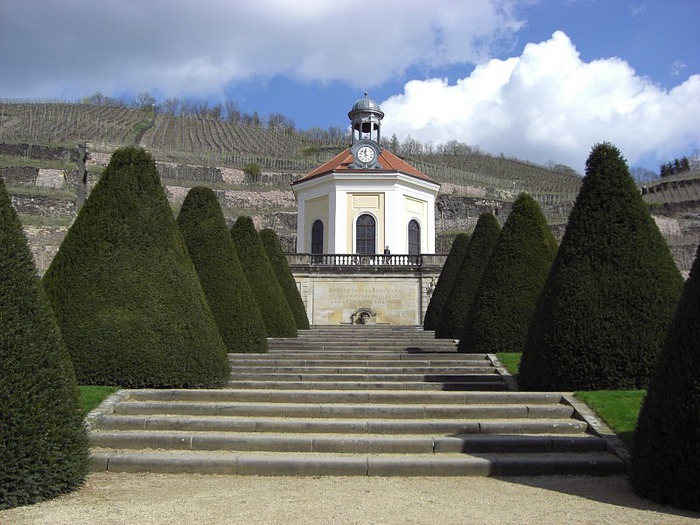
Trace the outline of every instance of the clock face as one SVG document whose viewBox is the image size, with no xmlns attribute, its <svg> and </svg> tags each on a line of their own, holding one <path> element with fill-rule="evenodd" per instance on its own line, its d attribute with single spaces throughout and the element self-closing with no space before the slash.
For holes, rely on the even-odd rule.
<svg viewBox="0 0 700 525">
<path fill-rule="evenodd" d="M 365 163 L 369 163 L 373 161 L 375 157 L 375 152 L 373 148 L 369 146 L 361 146 L 357 151 L 357 158 L 360 162 Z"/>
</svg>

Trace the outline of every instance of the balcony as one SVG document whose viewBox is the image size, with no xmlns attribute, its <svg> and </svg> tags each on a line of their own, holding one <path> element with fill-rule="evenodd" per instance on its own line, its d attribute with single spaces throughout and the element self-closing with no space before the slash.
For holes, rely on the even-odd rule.
<svg viewBox="0 0 700 525">
<path fill-rule="evenodd" d="M 290 266 L 331 267 L 369 267 L 420 268 L 426 266 L 443 266 L 446 255 L 424 254 L 417 255 L 399 254 L 384 255 L 380 254 L 368 254 L 364 255 L 356 254 L 286 254 Z"/>
</svg>

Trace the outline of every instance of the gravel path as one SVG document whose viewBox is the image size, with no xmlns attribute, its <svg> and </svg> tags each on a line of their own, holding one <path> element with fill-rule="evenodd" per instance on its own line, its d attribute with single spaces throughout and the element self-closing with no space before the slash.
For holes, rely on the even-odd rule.
<svg viewBox="0 0 700 525">
<path fill-rule="evenodd" d="M 634 495 L 623 476 L 602 477 L 570 476 L 527 477 L 498 479 L 478 477 L 456 478 L 383 478 L 349 477 L 297 478 L 281 477 L 94 473 L 90 475 L 85 486 L 78 492 L 44 503 L 0 512 L 0 525 L 46 524 L 95 525 L 119 525 L 136 523 L 140 525 L 297 524 L 430 524 L 473 523 L 481 525 L 496 524 L 631 524 L 699 524 L 700 515 L 655 504 Z"/>
</svg>

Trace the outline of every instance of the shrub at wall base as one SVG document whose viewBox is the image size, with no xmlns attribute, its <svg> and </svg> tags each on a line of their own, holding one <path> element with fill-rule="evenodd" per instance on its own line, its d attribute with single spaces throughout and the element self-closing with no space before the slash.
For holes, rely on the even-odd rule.
<svg viewBox="0 0 700 525">
<path fill-rule="evenodd" d="M 295 320 L 263 247 L 262 243 L 251 218 L 247 216 L 240 216 L 236 221 L 231 229 L 231 236 L 245 273 L 261 312 L 265 323 L 268 337 L 297 337 L 297 329 Z"/>
<path fill-rule="evenodd" d="M 424 330 L 436 330 L 444 309 L 445 305 L 449 298 L 453 282 L 456 277 L 467 249 L 470 238 L 468 234 L 464 233 L 460 233 L 455 238 L 453 242 L 449 253 L 434 289 L 424 317 Z"/>
<path fill-rule="evenodd" d="M 451 287 L 451 292 L 443 310 L 442 316 L 436 330 L 436 338 L 458 338 L 462 336 L 464 323 L 477 294 L 482 277 L 500 233 L 500 226 L 493 213 L 485 213 L 480 216 L 455 279 Z"/>
<path fill-rule="evenodd" d="M 33 503 L 51 498 L 79 487 L 84 480 L 88 469 L 88 444 L 73 368 L 39 278 L 19 220 L 12 207 L 2 179 L 0 179 L 0 510 Z"/>
<path fill-rule="evenodd" d="M 459 351 L 480 353 L 521 352 L 524 346 L 530 324 L 538 299 L 557 250 L 557 244 L 536 201 L 524 192 L 515 201 L 511 212 L 501 231 L 486 268 L 476 297 L 464 324 L 464 328 L 459 345 Z"/>
<path fill-rule="evenodd" d="M 79 382 L 83 384 L 106 384 L 133 387 L 206 387 L 224 384 L 230 372 L 226 350 L 167 200 L 152 157 L 141 148 L 126 147 L 115 151 L 105 171 L 81 209 L 44 277 L 44 283 L 74 364 Z"/>
<path fill-rule="evenodd" d="M 223 213 L 213 190 L 200 186 L 191 189 L 184 201 L 177 219 L 178 225 L 182 233 L 189 254 L 194 264 L 208 302 L 228 352 L 235 353 L 253 352 L 258 353 L 267 351 L 267 340 L 264 322 L 235 250 Z"/>
<path fill-rule="evenodd" d="M 286 257 L 282 249 L 279 238 L 274 230 L 270 229 L 264 229 L 259 234 L 268 259 L 270 262 L 276 277 L 283 291 L 293 315 L 296 323 L 297 329 L 301 330 L 305 330 L 309 329 L 309 322 L 305 307 L 301 296 L 296 284 Z"/>
</svg>

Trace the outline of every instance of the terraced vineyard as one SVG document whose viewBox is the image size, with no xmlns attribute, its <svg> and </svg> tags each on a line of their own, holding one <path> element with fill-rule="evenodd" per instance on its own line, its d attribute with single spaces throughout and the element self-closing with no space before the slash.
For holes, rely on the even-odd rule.
<svg viewBox="0 0 700 525">
<path fill-rule="evenodd" d="M 348 147 L 341 129 L 298 131 L 289 126 L 234 122 L 211 116 L 174 116 L 157 111 L 102 104 L 0 100 L 0 170 L 25 225 L 40 271 L 44 270 L 54 255 L 88 188 L 81 183 L 87 170 L 89 183 L 94 183 L 116 148 L 128 144 L 142 144 L 155 155 L 173 210 L 178 210 L 190 186 L 204 184 L 216 190 L 227 218 L 234 220 L 242 211 L 255 216 L 260 227 L 273 227 L 283 240 L 285 249 L 294 251 L 296 218 L 291 183 Z M 436 206 L 436 225 L 441 251 L 448 252 L 453 232 L 473 229 L 478 215 L 491 210 L 507 218 L 512 202 L 520 191 L 527 191 L 540 203 L 551 227 L 561 236 L 581 184 L 581 177 L 565 167 L 550 168 L 515 159 L 485 154 L 457 142 L 428 155 L 422 150 L 398 144 L 398 155 L 443 185 Z M 660 179 L 640 188 L 673 252 L 679 268 L 687 273 L 694 259 L 700 228 L 700 171 Z M 245 174 L 243 168 L 250 163 L 259 164 L 262 174 L 254 178 Z M 80 165 L 77 144 L 86 143 L 87 165 Z"/>
<path fill-rule="evenodd" d="M 507 158 L 497 157 L 479 153 L 470 155 L 419 157 L 410 159 L 411 164 L 438 181 L 458 185 L 472 185 L 509 191 L 513 196 L 522 191 L 527 191 L 543 204 L 554 205 L 573 202 L 579 190 L 582 178 L 578 175 L 571 173 L 559 173 L 534 164 Z"/>
<path fill-rule="evenodd" d="M 691 202 L 700 202 L 700 171 L 691 171 L 661 179 L 655 183 L 644 186 L 642 189 L 645 201 L 652 205 L 673 204 Z"/>
<path fill-rule="evenodd" d="M 343 144 L 321 143 L 314 141 L 304 134 L 277 128 L 266 128 L 223 121 L 213 118 L 182 116 L 158 115 L 152 128 L 147 131 L 142 140 L 142 144 L 160 158 L 194 161 L 212 165 L 242 166 L 253 161 L 266 169 L 288 171 L 309 171 L 343 149 Z"/>
<path fill-rule="evenodd" d="M 156 115 L 150 110 L 114 106 L 60 102 L 0 101 L 0 142 L 24 141 L 49 144 L 64 144 L 87 141 L 93 150 L 109 151 L 121 145 L 139 143 L 150 150 L 158 160 L 187 164 L 241 168 L 247 163 L 257 163 L 263 170 L 303 174 L 310 171 L 347 147 L 343 141 L 320 138 L 310 133 L 282 127 L 268 127 L 227 121 L 212 117 Z M 580 184 L 580 177 L 570 173 L 557 173 L 542 166 L 507 158 L 475 153 L 466 155 L 407 156 L 407 160 L 439 182 L 454 184 L 458 192 L 477 187 L 502 191 L 501 198 L 511 200 L 517 192 L 528 191 L 542 203 L 555 205 L 574 201 Z"/>
<path fill-rule="evenodd" d="M 30 141 L 49 144 L 62 144 L 88 140 L 118 145 L 132 144 L 136 137 L 139 125 L 149 121 L 152 111 L 113 106 L 78 104 L 63 102 L 54 102 L 38 103 L 34 101 L 18 102 L 0 101 L 0 142 Z"/>
</svg>

